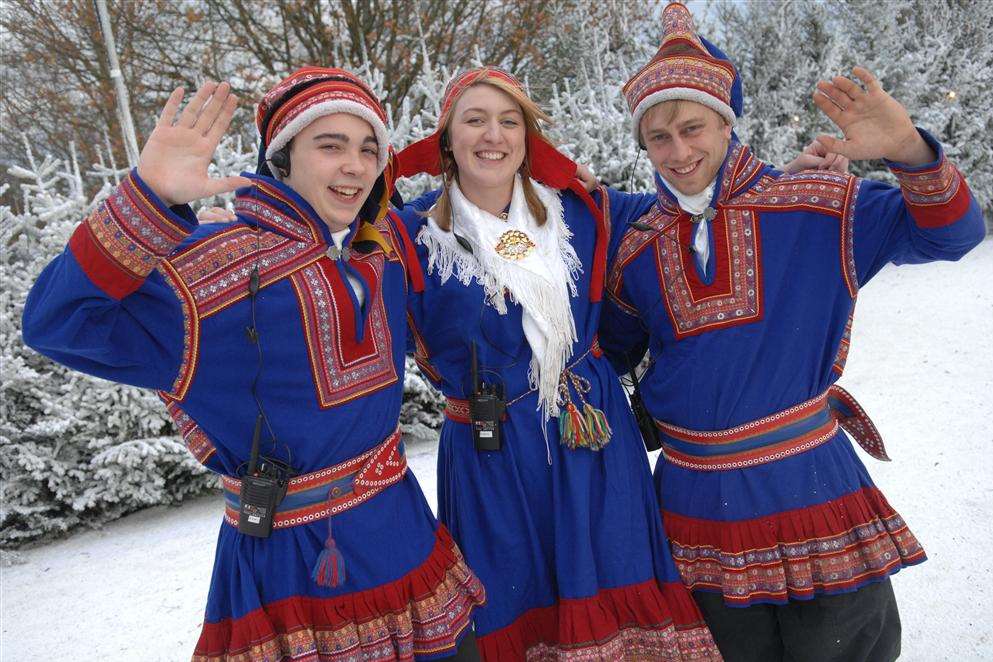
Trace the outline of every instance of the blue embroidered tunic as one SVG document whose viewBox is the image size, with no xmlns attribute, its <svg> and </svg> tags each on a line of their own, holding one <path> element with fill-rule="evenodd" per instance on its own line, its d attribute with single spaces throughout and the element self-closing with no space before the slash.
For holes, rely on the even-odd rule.
<svg viewBox="0 0 993 662">
<path fill-rule="evenodd" d="M 357 229 L 365 250 L 354 244 L 356 222 L 344 242 L 352 247 L 347 262 L 329 259 L 330 233 L 309 205 L 291 189 L 272 179 L 248 175 L 255 184 L 238 191 L 235 224 L 199 226 L 189 206 L 167 208 L 134 172 L 76 230 L 66 250 L 45 268 L 27 299 L 23 324 L 25 343 L 69 367 L 101 377 L 159 391 L 193 455 L 229 483 L 248 459 L 258 408 L 251 388 L 257 374 L 257 393 L 276 441 L 264 427 L 262 452 L 289 462 L 318 497 L 303 503 L 304 493 L 287 495 L 296 505 L 265 540 L 239 534 L 230 503 L 220 530 L 203 631 L 194 660 L 249 659 L 393 660 L 450 655 L 484 593 L 443 526 L 438 525 L 410 472 L 381 492 L 331 518 L 337 547 L 345 561 L 345 576 L 336 588 L 319 585 L 310 576 L 328 537 L 327 505 L 329 486 L 319 471 L 374 450 L 396 430 L 403 385 L 407 280 L 398 228 L 383 221 Z M 260 287 L 254 303 L 248 295 L 252 268 L 258 268 Z M 359 306 L 346 274 L 364 286 L 364 306 Z M 257 327 L 263 360 L 245 332 L 252 324 Z"/>
<path fill-rule="evenodd" d="M 409 308 L 418 365 L 448 399 L 438 458 L 439 518 L 446 524 L 486 588 L 488 601 L 474 616 L 477 641 L 484 660 L 530 659 L 535 656 L 559 659 L 620 659 L 637 651 L 651 659 L 719 659 L 719 655 L 694 603 L 680 584 L 662 530 L 644 446 L 613 367 L 602 356 L 596 340 L 601 304 L 589 301 L 596 226 L 590 211 L 576 195 L 566 190 L 559 195 L 572 246 L 582 266 L 570 304 L 578 335 L 565 368 L 591 385 L 584 399 L 604 412 L 614 434 L 608 444 L 599 451 L 562 446 L 557 420 L 542 424 L 538 393 L 531 388 L 528 373 L 532 352 L 522 327 L 523 308 L 504 292 L 506 311 L 503 315 L 490 303 L 480 278 L 442 277 L 423 233 L 429 232 L 422 212 L 432 206 L 439 192 L 431 193 L 404 208 L 400 214 L 412 237 L 418 237 L 418 255 L 427 273 L 424 293 L 411 295 Z M 466 401 L 471 394 L 470 346 L 476 344 L 481 381 L 502 387 L 508 406 L 501 425 L 502 447 L 497 451 L 475 450 Z M 610 218 L 611 199 L 599 198 Z M 617 195 L 622 208 L 629 201 Z"/>
<path fill-rule="evenodd" d="M 915 168 L 889 163 L 901 187 L 830 172 L 782 173 L 757 160 L 747 147 L 732 141 L 711 205 L 717 212 L 709 228 L 711 253 L 703 269 L 690 249 L 694 224 L 661 183 L 655 204 L 623 236 L 610 267 L 600 338 L 606 353 L 622 367 L 649 348 L 651 364 L 642 380 L 642 396 L 662 435 L 663 452 L 654 474 L 675 561 L 687 588 L 723 592 L 726 604 L 741 606 L 850 591 L 925 559 L 921 546 L 875 486 L 838 423 L 860 434 L 869 450 L 882 456 L 881 442 L 853 399 L 832 386 L 843 370 L 858 289 L 888 263 L 903 264 L 959 259 L 985 235 L 981 214 L 965 182 L 934 139 L 921 132 L 938 156 L 937 162 Z"/>
</svg>

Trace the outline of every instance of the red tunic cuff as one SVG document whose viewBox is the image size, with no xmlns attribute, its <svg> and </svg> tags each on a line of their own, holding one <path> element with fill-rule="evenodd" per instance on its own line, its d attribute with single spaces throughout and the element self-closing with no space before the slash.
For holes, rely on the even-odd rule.
<svg viewBox="0 0 993 662">
<path fill-rule="evenodd" d="M 111 297 L 120 299 L 136 290 L 151 271 L 157 267 L 160 259 L 171 253 L 195 227 L 195 221 L 184 219 L 173 212 L 141 182 L 136 173 L 132 172 L 111 194 L 76 230 L 70 240 L 69 247 L 84 271 L 93 283 Z"/>
</svg>

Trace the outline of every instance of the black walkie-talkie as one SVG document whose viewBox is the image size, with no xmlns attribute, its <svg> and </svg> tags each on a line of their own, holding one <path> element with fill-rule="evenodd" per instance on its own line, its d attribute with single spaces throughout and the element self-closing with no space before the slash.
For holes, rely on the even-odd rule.
<svg viewBox="0 0 993 662">
<path fill-rule="evenodd" d="M 658 429 L 653 418 L 649 413 L 642 398 L 640 388 L 640 381 L 637 375 L 637 366 L 632 366 L 630 372 L 634 391 L 629 396 L 630 404 L 643 439 L 647 451 L 652 452 L 658 450 L 662 447 Z"/>
<path fill-rule="evenodd" d="M 255 537 L 266 538 L 271 534 L 276 507 L 285 495 L 288 486 L 289 472 L 277 463 L 263 457 L 263 465 L 259 466 L 259 445 L 263 416 L 260 412 L 257 418 L 248 468 L 246 474 L 241 479 L 240 502 L 238 525 L 239 532 Z"/>
<path fill-rule="evenodd" d="M 473 390 L 469 403 L 471 425 L 475 447 L 477 451 L 497 451 L 501 449 L 500 432 L 500 422 L 506 406 L 501 389 L 495 385 L 481 384 L 479 379 L 476 346 L 473 341 L 470 348 L 471 354 L 471 375 Z"/>
</svg>

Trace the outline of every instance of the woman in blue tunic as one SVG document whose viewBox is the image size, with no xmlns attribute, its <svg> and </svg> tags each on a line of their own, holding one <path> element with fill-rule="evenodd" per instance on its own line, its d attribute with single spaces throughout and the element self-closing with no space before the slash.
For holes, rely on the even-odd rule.
<svg viewBox="0 0 993 662">
<path fill-rule="evenodd" d="M 439 452 L 439 513 L 487 589 L 488 603 L 475 613 L 474 624 L 480 651 L 485 660 L 649 660 L 718 659 L 718 653 L 699 613 L 680 581 L 667 549 L 644 447 L 616 374 L 601 354 L 596 337 L 613 199 L 599 191 L 595 202 L 575 178 L 576 166 L 543 139 L 538 120 L 548 120 L 510 74 L 485 67 L 465 73 L 449 84 L 436 134 L 405 149 L 399 156 L 401 176 L 424 172 L 443 175 L 443 188 L 407 205 L 400 213 L 427 273 L 424 292 L 410 294 L 409 311 L 416 358 L 423 371 L 448 399 Z M 506 404 L 495 442 L 491 436 L 474 440 L 470 400 L 474 394 L 497 397 Z"/>
<path fill-rule="evenodd" d="M 406 291 L 421 285 L 409 237 L 384 217 L 391 182 L 384 111 L 373 93 L 355 76 L 342 70 L 307 67 L 296 72 L 265 95 L 256 117 L 262 141 L 258 174 L 211 181 L 206 169 L 237 104 L 227 85 L 206 84 L 175 120 L 183 94 L 175 90 L 143 152 L 137 169 L 76 229 L 67 249 L 43 271 L 26 302 L 23 327 L 26 344 L 68 366 L 100 377 L 158 390 L 195 457 L 223 477 L 226 504 L 202 633 L 193 657 L 197 661 L 324 661 L 432 659 L 452 655 L 484 593 L 445 528 L 436 521 L 406 463 L 397 425 L 403 385 Z M 199 226 L 187 202 L 238 187 L 236 223 Z M 255 537 L 272 507 L 241 490 L 242 480 L 260 489 L 268 480 L 283 482 L 285 497 L 277 505 L 268 537 Z"/>
</svg>

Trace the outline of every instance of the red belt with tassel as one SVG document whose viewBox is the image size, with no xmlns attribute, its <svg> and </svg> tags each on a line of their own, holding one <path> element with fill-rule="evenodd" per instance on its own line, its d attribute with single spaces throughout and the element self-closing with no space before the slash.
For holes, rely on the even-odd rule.
<svg viewBox="0 0 993 662">
<path fill-rule="evenodd" d="M 357 456 L 338 464 L 293 478 L 289 482 L 286 495 L 276 509 L 273 524 L 274 529 L 303 525 L 327 518 L 329 530 L 326 542 L 312 574 L 314 581 L 323 586 L 337 586 L 345 579 L 344 562 L 331 534 L 331 517 L 363 503 L 388 487 L 402 480 L 408 468 L 400 433 L 398 429 L 378 445 Z M 241 481 L 236 478 L 224 476 L 222 480 L 225 493 L 225 522 L 237 528 L 240 499 Z"/>
</svg>

